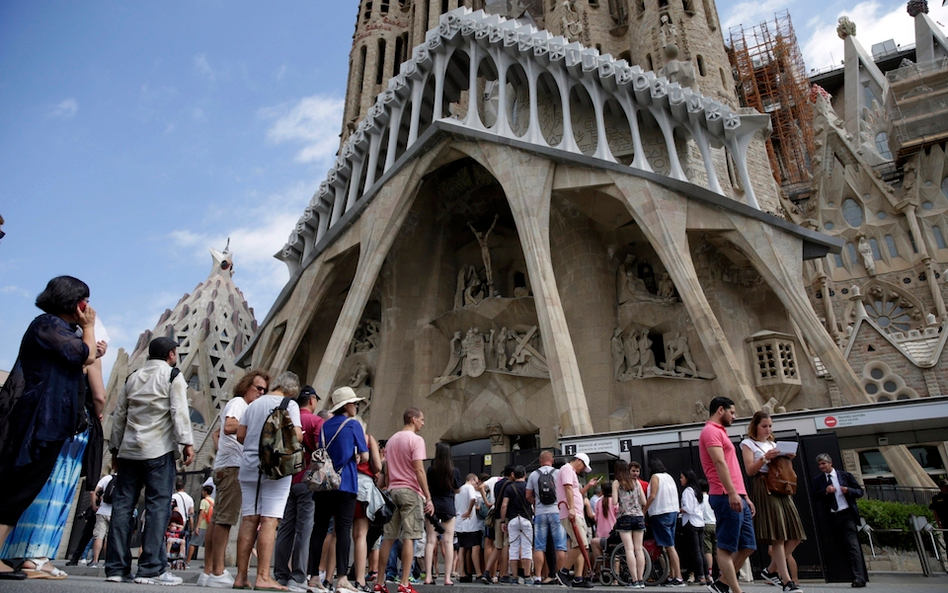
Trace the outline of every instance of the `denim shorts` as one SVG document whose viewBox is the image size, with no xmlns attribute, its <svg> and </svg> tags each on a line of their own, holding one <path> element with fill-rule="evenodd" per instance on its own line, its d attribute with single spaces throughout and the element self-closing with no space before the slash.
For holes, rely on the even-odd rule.
<svg viewBox="0 0 948 593">
<path fill-rule="evenodd" d="M 567 551 L 567 536 L 559 519 L 558 512 L 536 515 L 534 518 L 534 550 L 546 550 L 548 538 L 552 537 L 555 550 L 560 551 Z"/>
<path fill-rule="evenodd" d="M 645 531 L 645 523 L 644 516 L 639 516 L 625 515 L 617 518 L 615 526 L 616 531 L 624 532 L 641 531 Z"/>
<path fill-rule="evenodd" d="M 717 521 L 716 527 L 717 547 L 731 553 L 747 549 L 756 551 L 756 540 L 751 511 L 746 499 L 742 496 L 743 508 L 741 512 L 731 510 L 727 495 L 709 495 L 709 503 L 715 514 Z"/>
<path fill-rule="evenodd" d="M 671 512 L 652 516 L 651 515 L 649 522 L 652 528 L 654 540 L 659 547 L 671 547 L 675 545 L 675 534 L 678 512 Z"/>
</svg>

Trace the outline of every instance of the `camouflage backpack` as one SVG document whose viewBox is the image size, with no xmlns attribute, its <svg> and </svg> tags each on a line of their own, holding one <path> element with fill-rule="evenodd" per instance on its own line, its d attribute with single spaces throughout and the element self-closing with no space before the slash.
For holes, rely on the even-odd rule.
<svg viewBox="0 0 948 593">
<path fill-rule="evenodd" d="M 280 405 L 272 410 L 264 423 L 259 440 L 259 459 L 260 473 L 270 479 L 279 479 L 290 476 L 301 471 L 303 467 L 303 446 L 297 437 L 296 430 L 287 407 L 291 399 L 285 397 Z"/>
</svg>

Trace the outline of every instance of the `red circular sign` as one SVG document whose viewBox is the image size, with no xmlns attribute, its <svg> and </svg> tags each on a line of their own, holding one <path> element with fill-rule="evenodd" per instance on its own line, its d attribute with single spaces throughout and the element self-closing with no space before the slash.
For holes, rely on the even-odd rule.
<svg viewBox="0 0 948 593">
<path fill-rule="evenodd" d="M 824 423 L 827 427 L 831 428 L 835 427 L 837 424 L 837 419 L 833 416 L 828 416 L 824 419 Z"/>
</svg>

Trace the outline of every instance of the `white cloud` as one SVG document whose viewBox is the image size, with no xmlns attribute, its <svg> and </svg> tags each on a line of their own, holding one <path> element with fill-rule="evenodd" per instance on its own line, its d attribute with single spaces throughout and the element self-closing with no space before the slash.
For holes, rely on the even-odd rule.
<svg viewBox="0 0 948 593">
<path fill-rule="evenodd" d="M 840 16 L 846 15 L 856 24 L 857 30 L 856 40 L 870 53 L 872 45 L 891 39 L 902 46 L 915 44 L 914 21 L 907 13 L 904 4 L 900 4 L 891 10 L 876 0 L 852 3 L 841 9 L 833 17 L 807 23 L 810 34 L 805 40 L 798 30 L 798 37 L 808 70 L 839 65 L 844 56 L 844 42 L 836 34 L 837 21 Z M 944 7 L 931 2 L 929 15 L 934 21 L 948 22 L 948 7 Z"/>
<path fill-rule="evenodd" d="M 53 107 L 47 116 L 50 118 L 54 118 L 69 119 L 75 116 L 79 108 L 77 101 L 73 98 L 68 98 Z"/>
<path fill-rule="evenodd" d="M 276 119 L 267 132 L 268 139 L 275 145 L 288 142 L 303 145 L 296 157 L 296 161 L 304 163 L 318 163 L 331 160 L 339 148 L 339 123 L 342 119 L 344 100 L 339 97 L 316 95 L 304 98 L 292 106 L 287 104 L 261 110 L 261 115 L 266 119 Z"/>
<path fill-rule="evenodd" d="M 18 295 L 22 297 L 27 299 L 31 299 L 32 297 L 31 293 L 25 289 L 14 285 L 9 285 L 7 286 L 0 287 L 0 293 L 5 294 L 11 294 Z"/>
<path fill-rule="evenodd" d="M 194 62 L 194 67 L 198 74 L 209 81 L 214 82 L 217 78 L 217 74 L 208 61 L 206 53 L 202 53 L 195 56 L 193 60 Z"/>
<path fill-rule="evenodd" d="M 249 304 L 254 308 L 258 321 L 262 321 L 274 300 L 290 277 L 286 265 L 272 256 L 282 249 L 308 202 L 318 182 L 311 179 L 298 182 L 280 191 L 259 197 L 252 208 L 235 209 L 232 204 L 222 205 L 221 216 L 211 215 L 212 220 L 233 220 L 232 226 L 220 230 L 216 224 L 213 232 L 204 233 L 188 229 L 180 229 L 170 233 L 170 238 L 189 258 L 197 262 L 206 262 L 209 267 L 211 259 L 206 250 L 212 246 L 221 250 L 229 238 L 235 273 L 234 281 L 243 292 Z M 234 213 L 240 211 L 240 218 L 236 220 Z"/>
<path fill-rule="evenodd" d="M 721 24 L 725 40 L 730 41 L 730 28 L 742 24 L 745 30 L 749 29 L 764 21 L 773 20 L 775 13 L 787 9 L 787 0 L 765 0 L 761 2 L 754 2 L 742 1 L 731 6 L 726 14 L 721 19 Z"/>
</svg>

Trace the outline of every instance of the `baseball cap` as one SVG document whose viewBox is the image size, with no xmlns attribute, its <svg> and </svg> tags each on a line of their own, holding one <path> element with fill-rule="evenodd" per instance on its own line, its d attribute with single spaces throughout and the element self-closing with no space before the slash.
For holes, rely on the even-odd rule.
<svg viewBox="0 0 948 593">
<path fill-rule="evenodd" d="M 165 360 L 170 352 L 178 347 L 180 345 L 174 340 L 167 337 L 159 337 L 151 341 L 149 345 L 149 359 Z"/>
<path fill-rule="evenodd" d="M 300 396 L 316 396 L 317 401 L 321 401 L 321 397 L 317 393 L 313 387 L 309 385 L 304 385 L 300 392 Z"/>
<path fill-rule="evenodd" d="M 590 464 L 590 460 L 587 454 L 581 452 L 574 455 L 574 459 L 578 459 L 584 462 L 585 468 L 582 473 L 590 473 L 592 470 Z"/>
</svg>

